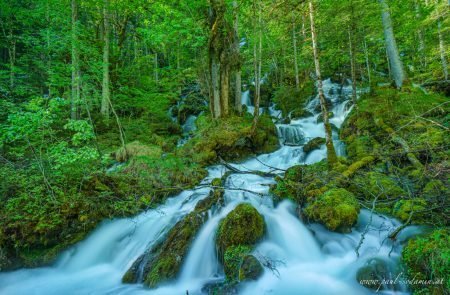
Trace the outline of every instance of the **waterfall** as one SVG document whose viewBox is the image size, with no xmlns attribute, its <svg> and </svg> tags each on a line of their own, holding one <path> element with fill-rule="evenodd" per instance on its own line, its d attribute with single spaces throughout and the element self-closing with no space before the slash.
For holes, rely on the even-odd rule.
<svg viewBox="0 0 450 295">
<path fill-rule="evenodd" d="M 30 294 L 181 294 L 201 294 L 204 284 L 224 280 L 223 269 L 218 259 L 215 247 L 215 236 L 221 220 L 239 204 L 244 202 L 252 204 L 264 218 L 267 226 L 265 238 L 254 248 L 253 255 L 262 261 L 271 261 L 274 269 L 266 268 L 262 277 L 256 281 L 242 284 L 238 294 L 278 294 L 282 295 L 299 294 L 373 294 L 370 290 L 364 288 L 356 282 L 356 271 L 370 259 L 379 257 L 394 265 L 398 264 L 401 248 L 388 239 L 389 229 L 400 225 L 399 221 L 386 217 L 374 215 L 371 222 L 371 230 L 366 233 L 357 258 L 355 250 L 369 222 L 370 211 L 361 210 L 357 224 L 349 234 L 334 233 L 317 224 L 307 226 L 297 217 L 294 204 L 287 200 L 275 205 L 269 193 L 269 186 L 275 183 L 274 178 L 251 174 L 230 174 L 226 180 L 226 189 L 224 194 L 225 204 L 222 208 L 209 212 L 210 217 L 198 233 L 191 246 L 177 280 L 168 285 L 152 290 L 144 288 L 142 284 L 123 285 L 120 280 L 132 263 L 159 239 L 163 237 L 181 218 L 193 210 L 198 202 L 207 196 L 210 189 L 203 186 L 185 191 L 169 199 L 157 208 L 143 213 L 133 218 L 118 219 L 104 222 L 83 241 L 64 251 L 53 266 L 31 269 L 24 269 L 0 274 L 0 293 L 13 295 Z M 283 170 L 295 165 L 316 163 L 326 157 L 325 146 L 305 155 L 301 146 L 311 138 L 324 137 L 323 123 L 317 123 L 318 111 L 318 97 L 313 97 L 306 107 L 314 113 L 311 117 L 294 120 L 289 124 L 278 124 L 277 128 L 282 145 L 277 151 L 231 165 L 241 170 L 255 170 L 283 174 Z M 333 118 L 329 121 L 339 128 L 350 111 L 349 103 L 351 88 L 333 83 L 329 80 L 324 80 L 325 94 L 332 104 Z M 208 168 L 209 174 L 201 184 L 210 183 L 212 179 L 223 176 L 228 169 L 220 164 Z M 416 227 L 408 227 L 397 237 L 400 241 L 417 232 Z M 404 294 L 408 291 L 401 287 L 398 291 L 380 290 L 380 294 Z M 242 94 L 242 103 L 251 108 L 248 90 Z M 186 124 L 186 132 L 191 131 L 194 118 L 189 117 Z M 334 131 L 335 145 L 342 150 L 342 145 Z M 248 191 L 263 193 L 263 197 Z M 280 168 L 274 171 L 272 167 Z"/>
</svg>

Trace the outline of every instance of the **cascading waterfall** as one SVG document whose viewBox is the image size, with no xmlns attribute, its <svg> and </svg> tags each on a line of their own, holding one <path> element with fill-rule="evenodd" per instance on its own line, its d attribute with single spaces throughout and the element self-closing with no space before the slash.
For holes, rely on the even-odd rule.
<svg viewBox="0 0 450 295">
<path fill-rule="evenodd" d="M 320 225 L 314 224 L 307 227 L 296 217 L 294 205 L 287 200 L 275 205 L 269 193 L 269 185 L 275 183 L 274 179 L 253 174 L 230 174 L 226 180 L 226 187 L 233 188 L 224 190 L 225 205 L 221 209 L 209 211 L 210 217 L 198 233 L 185 260 L 178 279 L 170 285 L 151 290 L 145 288 L 140 284 L 123 285 L 120 280 L 133 261 L 172 228 L 176 222 L 193 210 L 197 202 L 207 196 L 211 189 L 203 187 L 185 191 L 167 201 L 155 210 L 150 210 L 135 217 L 104 222 L 85 240 L 65 251 L 53 266 L 34 269 L 26 269 L 0 274 L 0 293 L 17 295 L 24 294 L 184 294 L 201 294 L 203 285 L 223 279 L 223 270 L 218 260 L 215 247 L 215 234 L 222 219 L 239 204 L 244 202 L 251 203 L 264 217 L 267 227 L 265 239 L 256 246 L 253 255 L 262 261 L 271 261 L 273 268 L 266 268 L 262 277 L 256 281 L 243 283 L 239 290 L 240 294 L 370 294 L 374 292 L 359 285 L 356 279 L 356 271 L 370 259 L 378 258 L 395 267 L 398 263 L 401 247 L 387 238 L 390 229 L 399 225 L 398 221 L 362 210 L 357 224 L 349 235 L 330 232 Z M 277 151 L 233 165 L 242 170 L 274 171 L 272 167 L 278 168 L 281 176 L 282 170 L 298 164 L 311 164 L 326 158 L 325 146 L 304 156 L 302 145 L 309 138 L 324 137 L 323 123 L 317 123 L 318 113 L 316 109 L 318 101 L 315 97 L 307 106 L 314 116 L 297 120 L 292 120 L 291 124 L 278 125 L 281 141 L 287 139 L 296 141 L 294 146 L 282 145 Z M 350 90 L 327 79 L 324 83 L 325 92 L 333 104 L 331 111 L 335 114 L 330 122 L 339 128 L 351 109 L 348 105 Z M 210 183 L 213 178 L 221 177 L 228 169 L 218 164 L 209 168 L 209 174 L 202 184 Z M 418 228 L 408 226 L 397 238 L 401 241 L 417 232 Z M 397 286 L 395 290 L 379 290 L 380 294 L 399 294 L 408 293 L 404 286 Z M 367 231 L 357 257 L 355 250 L 370 221 L 371 230 Z M 242 102 L 250 108 L 249 91 L 243 93 Z M 249 192 L 263 193 L 263 197 Z M 338 148 L 340 144 L 336 139 L 335 143 Z M 336 129 L 333 135 L 337 139 Z"/>
</svg>

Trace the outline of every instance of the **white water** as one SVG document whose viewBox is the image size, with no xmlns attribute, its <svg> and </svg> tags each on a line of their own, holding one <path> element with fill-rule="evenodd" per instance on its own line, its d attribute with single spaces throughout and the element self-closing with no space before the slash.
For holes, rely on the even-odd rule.
<svg viewBox="0 0 450 295">
<path fill-rule="evenodd" d="M 332 233 L 317 223 L 307 227 L 298 218 L 293 204 L 286 200 L 275 206 L 269 193 L 269 185 L 275 183 L 273 179 L 252 174 L 231 174 L 226 181 L 226 186 L 233 189 L 225 190 L 225 206 L 217 212 L 210 212 L 210 217 L 199 232 L 190 249 L 178 279 L 169 285 L 153 290 L 146 289 L 141 284 L 127 285 L 121 284 L 121 278 L 135 260 L 167 232 L 179 220 L 193 209 L 198 201 L 206 197 L 210 191 L 207 187 L 186 191 L 170 199 L 156 210 L 151 210 L 133 218 L 108 221 L 99 226 L 88 238 L 63 253 L 53 266 L 29 270 L 25 269 L 0 274 L 0 294 L 152 294 L 187 294 L 201 294 L 201 289 L 206 283 L 223 279 L 223 270 L 217 258 L 215 246 L 215 233 L 221 219 L 242 202 L 251 203 L 264 217 L 267 226 L 265 239 L 256 246 L 254 255 L 262 261 L 270 260 L 277 271 L 265 270 L 263 276 L 256 282 L 242 284 L 239 294 L 371 294 L 369 290 L 362 287 L 356 282 L 356 272 L 369 258 L 380 257 L 392 264 L 397 264 L 401 248 L 386 238 L 390 230 L 400 224 L 395 220 L 375 215 L 359 251 L 360 257 L 356 256 L 355 249 L 369 221 L 370 213 L 364 209 L 360 214 L 358 223 L 350 234 Z M 240 169 L 281 172 L 270 167 L 283 169 L 302 163 L 310 164 L 324 159 L 326 154 L 325 148 L 317 149 L 305 157 L 301 146 L 284 146 L 272 153 L 234 165 Z M 350 110 L 347 106 L 348 95 L 343 97 L 332 92 L 341 87 L 326 80 L 324 84 L 327 95 L 334 103 L 332 110 L 335 115 L 332 121 L 338 128 Z M 324 135 L 323 124 L 316 124 L 318 113 L 314 112 L 314 116 L 290 123 L 308 139 Z M 214 178 L 222 176 L 226 171 L 225 167 L 218 165 L 209 168 L 209 175 L 202 183 L 208 183 Z M 398 292 L 380 290 L 379 294 L 402 294 L 407 292 L 401 288 Z M 236 190 L 240 188 L 265 194 L 264 198 L 246 191 Z M 313 111 L 317 102 L 316 98 L 308 104 L 308 109 Z M 416 228 L 410 227 L 402 235 L 413 235 Z M 246 92 L 242 97 L 247 103 Z"/>
</svg>

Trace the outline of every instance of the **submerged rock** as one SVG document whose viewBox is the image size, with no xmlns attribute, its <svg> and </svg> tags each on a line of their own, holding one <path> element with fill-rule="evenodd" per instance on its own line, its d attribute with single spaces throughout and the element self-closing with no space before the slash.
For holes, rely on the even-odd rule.
<svg viewBox="0 0 450 295">
<path fill-rule="evenodd" d="M 207 211 L 215 206 L 223 206 L 223 190 L 213 190 L 207 198 L 199 201 L 194 211 L 178 222 L 169 232 L 163 241 L 159 242 L 149 251 L 137 259 L 123 277 L 121 282 L 128 283 L 139 283 L 142 278 L 145 285 L 154 288 L 162 283 L 175 278 L 179 271 L 189 250 L 189 246 L 193 241 L 198 231 L 207 220 L 208 216 Z"/>
<path fill-rule="evenodd" d="M 319 222 L 326 226 L 329 230 L 342 232 L 346 233 L 351 231 L 351 227 L 356 223 L 360 207 L 358 202 L 353 194 L 346 190 L 341 188 L 330 189 L 316 199 L 315 199 L 306 207 L 305 212 L 306 216 L 312 220 Z"/>
<path fill-rule="evenodd" d="M 365 266 L 359 269 L 356 275 L 356 279 L 358 283 L 367 288 L 375 290 L 379 289 L 383 290 L 382 282 L 388 279 L 390 275 L 388 266 L 387 266 L 386 262 L 381 259 L 376 258 L 372 258 L 366 262 Z"/>
</svg>

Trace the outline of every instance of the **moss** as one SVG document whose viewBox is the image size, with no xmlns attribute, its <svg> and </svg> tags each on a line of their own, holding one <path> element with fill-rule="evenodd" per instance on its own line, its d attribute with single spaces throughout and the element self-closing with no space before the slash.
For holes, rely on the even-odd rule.
<svg viewBox="0 0 450 295">
<path fill-rule="evenodd" d="M 243 260 L 251 251 L 253 247 L 246 245 L 237 245 L 235 246 L 231 246 L 227 248 L 224 254 L 224 270 L 227 281 L 231 283 L 239 282 L 239 270 L 242 264 Z"/>
<path fill-rule="evenodd" d="M 322 223 L 329 229 L 335 231 L 347 232 L 350 231 L 351 226 L 356 223 L 360 208 L 355 196 L 351 193 L 344 189 L 332 189 L 327 191 L 322 195 L 308 205 L 304 211 L 307 217 L 308 217 L 312 220 Z"/>
<path fill-rule="evenodd" d="M 161 156 L 162 152 L 161 148 L 156 146 L 150 146 L 143 144 L 138 141 L 134 141 L 125 145 L 126 146 L 120 148 L 114 153 L 114 157 L 116 161 L 120 162 L 124 162 L 134 157 L 142 156 L 146 156 L 155 158 L 159 158 Z"/>
<path fill-rule="evenodd" d="M 409 279 L 417 281 L 421 280 L 438 282 L 442 279 L 441 284 L 423 284 L 418 283 L 409 285 L 413 288 L 414 294 L 445 294 L 450 288 L 450 237 L 448 229 L 437 229 L 425 236 L 410 240 L 402 252 L 402 259 L 406 266 Z"/>
<path fill-rule="evenodd" d="M 351 164 L 347 169 L 343 171 L 342 175 L 345 177 L 349 177 L 355 174 L 356 171 L 368 165 L 374 161 L 375 161 L 375 158 L 372 156 L 368 156 L 363 158 L 362 159 Z"/>
<path fill-rule="evenodd" d="M 263 237 L 265 229 L 264 219 L 252 205 L 245 203 L 239 205 L 224 218 L 221 222 L 218 229 L 216 241 L 219 251 L 222 257 L 228 248 L 228 247 L 240 245 L 253 245 Z"/>
<path fill-rule="evenodd" d="M 366 173 L 361 173 L 356 176 L 354 180 L 355 186 L 353 187 L 354 191 L 362 195 L 367 199 L 375 198 L 375 196 L 379 196 L 380 199 L 393 199 L 400 198 L 407 195 L 407 193 L 391 178 L 384 174 L 377 172 L 370 172 Z"/>
<path fill-rule="evenodd" d="M 308 142 L 308 143 L 304 145 L 303 150 L 306 154 L 307 154 L 316 149 L 320 148 L 321 145 L 325 144 L 326 141 L 325 138 L 317 137 Z"/>
<path fill-rule="evenodd" d="M 413 198 L 415 199 L 401 200 L 397 201 L 394 206 L 392 211 L 392 215 L 397 218 L 404 222 L 408 220 L 412 210 L 414 212 L 411 221 L 414 223 L 424 224 L 423 223 L 427 222 L 423 219 L 424 215 L 423 211 L 427 208 L 427 200 L 420 198 Z"/>
<path fill-rule="evenodd" d="M 299 119 L 313 116 L 313 113 L 303 108 L 299 109 L 298 108 L 294 110 L 290 113 L 290 118 L 293 119 Z"/>
</svg>

